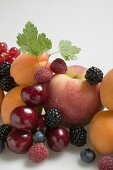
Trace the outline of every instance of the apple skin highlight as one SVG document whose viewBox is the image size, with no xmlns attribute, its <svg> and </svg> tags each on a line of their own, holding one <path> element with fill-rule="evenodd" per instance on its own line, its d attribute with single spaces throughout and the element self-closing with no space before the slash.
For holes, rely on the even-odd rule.
<svg viewBox="0 0 113 170">
<path fill-rule="evenodd" d="M 66 127 L 70 127 L 80 125 L 87 125 L 90 121 L 94 115 L 94 114 L 100 110 L 102 110 L 102 105 L 100 99 L 100 84 L 92 86 L 84 79 L 84 76 L 82 76 L 82 78 L 83 79 L 77 79 L 81 76 L 80 75 L 76 75 L 76 73 L 79 74 L 77 69 L 81 70 L 80 73 L 82 75 L 85 75 L 86 69 L 85 67 L 79 66 L 75 65 L 77 66 L 72 66 L 72 69 L 75 70 L 75 77 L 79 77 L 74 79 L 64 74 L 55 75 L 52 79 L 50 83 L 48 88 L 49 94 L 49 98 L 45 107 L 45 109 L 51 108 L 55 108 L 59 109 L 62 115 L 62 125 Z"/>
</svg>

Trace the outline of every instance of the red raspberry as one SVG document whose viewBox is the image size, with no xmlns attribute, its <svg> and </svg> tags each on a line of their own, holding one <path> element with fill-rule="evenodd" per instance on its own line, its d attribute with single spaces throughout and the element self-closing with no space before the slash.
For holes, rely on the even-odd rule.
<svg viewBox="0 0 113 170">
<path fill-rule="evenodd" d="M 47 83 L 50 82 L 50 81 L 52 77 L 52 73 L 49 69 L 45 67 L 40 67 L 42 68 L 39 68 L 36 72 L 34 76 L 37 82 L 43 84 L 43 83 Z"/>
<path fill-rule="evenodd" d="M 102 157 L 98 164 L 98 166 L 99 170 L 113 170 L 113 157 L 109 156 L 106 156 Z"/>
<path fill-rule="evenodd" d="M 51 64 L 50 68 L 54 73 L 59 74 L 64 74 L 67 70 L 67 66 L 65 62 L 65 61 L 60 58 L 58 58 L 54 60 Z"/>
<path fill-rule="evenodd" d="M 29 159 L 36 163 L 38 163 L 44 160 L 48 157 L 49 153 L 49 152 L 46 146 L 42 143 L 40 143 L 32 145 L 28 152 Z"/>
</svg>

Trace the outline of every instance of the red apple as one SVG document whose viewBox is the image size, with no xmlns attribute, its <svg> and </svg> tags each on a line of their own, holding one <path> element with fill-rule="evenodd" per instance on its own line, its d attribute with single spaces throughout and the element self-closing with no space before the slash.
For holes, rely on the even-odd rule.
<svg viewBox="0 0 113 170">
<path fill-rule="evenodd" d="M 62 115 L 62 123 L 65 127 L 69 127 L 79 125 L 84 125 L 88 124 L 96 112 L 102 109 L 102 105 L 100 99 L 100 84 L 91 86 L 84 78 L 84 74 L 85 75 L 87 69 L 81 66 L 74 65 L 76 66 L 70 66 L 67 71 L 66 74 L 59 74 L 54 76 L 51 81 L 48 88 L 49 96 L 49 98 L 45 107 L 45 109 L 52 108 L 56 108 L 60 110 Z"/>
</svg>

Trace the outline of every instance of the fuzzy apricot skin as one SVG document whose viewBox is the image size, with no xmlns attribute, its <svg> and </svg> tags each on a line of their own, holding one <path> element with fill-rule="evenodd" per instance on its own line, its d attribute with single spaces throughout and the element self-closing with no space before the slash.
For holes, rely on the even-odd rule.
<svg viewBox="0 0 113 170">
<path fill-rule="evenodd" d="M 91 145 L 92 145 L 96 152 L 100 153 L 101 154 L 109 154 L 113 153 L 113 111 L 110 111 L 106 110 L 108 111 L 103 111 L 96 113 L 91 122 L 89 126 L 89 133 L 88 131 L 89 136 L 89 140 Z"/>
<path fill-rule="evenodd" d="M 42 56 L 37 57 L 26 54 L 20 54 L 15 60 L 12 64 L 11 66 L 10 73 L 12 77 L 13 77 L 15 81 L 18 85 L 27 86 L 32 85 L 36 83 L 37 83 L 34 77 L 34 75 L 38 68 L 47 66 L 49 68 L 51 63 L 47 62 L 47 56 L 44 56 L 40 57 Z"/>
</svg>

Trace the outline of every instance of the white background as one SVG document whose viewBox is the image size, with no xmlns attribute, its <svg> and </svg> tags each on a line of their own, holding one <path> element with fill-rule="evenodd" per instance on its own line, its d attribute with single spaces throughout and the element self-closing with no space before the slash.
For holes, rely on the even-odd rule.
<svg viewBox="0 0 113 170">
<path fill-rule="evenodd" d="M 32 21 L 38 28 L 40 33 L 45 32 L 49 38 L 53 40 L 53 47 L 52 51 L 56 51 L 58 47 L 58 43 L 61 39 L 65 39 L 70 40 L 76 45 L 82 49 L 81 53 L 78 56 L 78 60 L 70 62 L 70 64 L 77 64 L 82 65 L 86 67 L 96 66 L 103 70 L 104 74 L 113 67 L 113 4 L 113 0 L 8 0 L 0 0 L 0 41 L 8 42 L 9 48 L 16 45 L 16 37 L 17 33 L 21 32 L 23 27 L 27 21 Z M 32 163 L 27 159 L 27 155 L 17 155 L 11 152 L 6 150 L 3 154 L 0 155 L 0 169 L 23 170 L 27 170 L 32 168 L 32 170 L 48 170 L 46 169 L 53 170 L 59 169 L 66 170 L 70 169 L 73 170 L 97 170 L 96 163 L 92 164 L 86 164 L 81 162 L 79 156 L 80 149 L 70 146 L 67 150 L 62 153 L 57 153 L 51 152 L 48 160 L 39 165 L 36 165 Z"/>
</svg>

